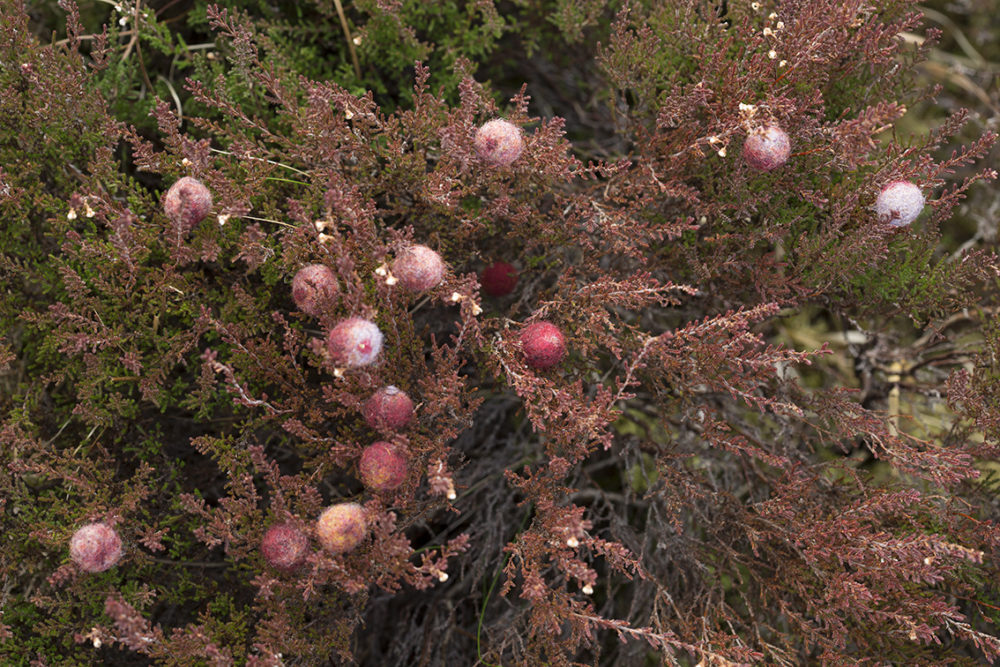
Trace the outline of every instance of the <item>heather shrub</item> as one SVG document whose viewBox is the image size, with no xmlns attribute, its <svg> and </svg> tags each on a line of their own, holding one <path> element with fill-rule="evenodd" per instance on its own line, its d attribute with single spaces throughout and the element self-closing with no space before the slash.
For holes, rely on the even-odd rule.
<svg viewBox="0 0 1000 667">
<path fill-rule="evenodd" d="M 3 517 L 0 661 L 12 664 L 481 664 L 529 665 L 979 663 L 1000 659 L 996 461 L 1000 435 L 995 219 L 964 239 L 952 221 L 984 213 L 996 135 L 967 110 L 927 112 L 934 125 L 906 135 L 907 110 L 934 103 L 920 69 L 938 37 L 908 2 L 512 2 L 239 3 L 78 8 L 69 0 L 37 14 L 7 0 L 0 32 L 0 265 L 4 338 L 0 347 L 0 513 Z M 920 208 L 911 189 L 884 199 L 886 185 L 918 185 Z"/>
</svg>

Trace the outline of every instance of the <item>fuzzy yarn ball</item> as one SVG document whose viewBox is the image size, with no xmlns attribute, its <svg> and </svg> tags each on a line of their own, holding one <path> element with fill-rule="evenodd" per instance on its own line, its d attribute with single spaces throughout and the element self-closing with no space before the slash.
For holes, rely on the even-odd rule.
<svg viewBox="0 0 1000 667">
<path fill-rule="evenodd" d="M 209 214 L 213 204 L 212 194 L 204 184 L 192 177 L 182 177 L 171 186 L 164 196 L 163 202 L 165 214 L 174 222 L 182 233 L 188 233 Z"/>
<path fill-rule="evenodd" d="M 410 291 L 417 292 L 428 290 L 438 285 L 443 278 L 445 266 L 443 261 L 438 253 L 425 245 L 413 245 L 403 249 L 392 264 L 392 272 L 402 287 Z"/>
<path fill-rule="evenodd" d="M 487 294 L 494 297 L 501 297 L 511 293 L 517 285 L 519 276 L 516 268 L 507 262 L 497 261 L 484 269 L 480 275 L 480 281 L 483 291 Z"/>
<path fill-rule="evenodd" d="M 400 486 L 406 479 L 408 468 L 407 457 L 399 448 L 388 442 L 378 441 L 368 446 L 363 450 L 359 465 L 359 471 L 361 480 L 366 487 L 375 491 L 391 491 Z"/>
<path fill-rule="evenodd" d="M 317 538 L 322 547 L 329 552 L 335 554 L 348 552 L 357 547 L 364 539 L 368 531 L 367 520 L 364 508 L 356 503 L 340 503 L 329 507 L 321 514 L 317 521 L 316 532 Z"/>
<path fill-rule="evenodd" d="M 522 330 L 520 337 L 522 349 L 527 365 L 535 369 L 543 370 L 558 364 L 566 353 L 565 339 L 560 329 L 552 323 L 544 321 L 538 321 L 529 325 Z"/>
<path fill-rule="evenodd" d="M 327 340 L 327 349 L 334 364 L 348 368 L 354 368 L 368 365 L 374 362 L 382 349 L 383 336 L 377 325 L 370 321 L 355 317 L 342 320 L 329 332 Z"/>
<path fill-rule="evenodd" d="M 412 420 L 414 412 L 413 402 L 405 392 L 391 385 L 379 389 L 365 402 L 362 408 L 362 414 L 367 424 L 372 428 L 377 430 L 384 429 L 400 431 L 406 428 Z"/>
<path fill-rule="evenodd" d="M 912 182 L 906 181 L 895 181 L 885 186 L 880 193 L 876 201 L 876 211 L 880 220 L 887 220 L 888 224 L 894 227 L 902 227 L 911 224 L 919 215 L 925 204 L 925 198 L 920 188 Z"/>
<path fill-rule="evenodd" d="M 338 282 L 332 270 L 327 266 L 320 264 L 310 264 L 299 270 L 292 279 L 292 297 L 300 311 L 317 318 L 325 308 L 339 292 Z"/>
<path fill-rule="evenodd" d="M 520 128 L 504 119 L 495 119 L 484 124 L 477 131 L 474 138 L 474 146 L 480 158 L 488 164 L 497 167 L 506 167 L 512 164 L 522 154 L 524 147 L 524 142 Z"/>
<path fill-rule="evenodd" d="M 122 542 L 116 531 L 105 523 L 98 522 L 86 525 L 78 529 L 71 538 L 70 545 L 70 556 L 74 563 L 82 570 L 86 572 L 96 573 L 105 571 L 117 564 L 123 555 Z"/>
<path fill-rule="evenodd" d="M 291 524 L 277 524 L 268 529 L 261 542 L 261 549 L 263 556 L 267 563 L 276 569 L 284 571 L 291 571 L 296 569 L 304 563 L 309 551 L 309 538 L 301 531 Z"/>
<path fill-rule="evenodd" d="M 769 125 L 757 129 L 751 132 L 745 141 L 743 147 L 743 158 L 752 168 L 764 171 L 769 171 L 781 166 L 786 162 L 790 154 L 790 141 L 786 132 L 776 125 Z"/>
</svg>

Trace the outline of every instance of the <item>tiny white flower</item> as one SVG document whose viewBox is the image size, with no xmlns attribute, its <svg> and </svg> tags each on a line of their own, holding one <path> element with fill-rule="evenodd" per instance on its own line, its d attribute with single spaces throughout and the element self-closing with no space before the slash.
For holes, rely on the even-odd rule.
<svg viewBox="0 0 1000 667">
<path fill-rule="evenodd" d="M 70 208 L 66 216 L 68 220 L 73 220 L 77 218 L 77 214 L 75 210 L 76 209 Z"/>
<path fill-rule="evenodd" d="M 575 548 L 579 546 L 579 541 L 574 537 L 570 537 L 570 538 L 566 540 L 566 542 L 567 546 L 571 548 Z"/>
<path fill-rule="evenodd" d="M 229 214 L 220 214 L 218 217 L 218 223 L 220 226 L 224 226 L 228 220 L 229 220 L 230 216 Z"/>
<path fill-rule="evenodd" d="M 777 58 L 777 54 L 775 50 L 771 49 L 768 53 L 768 57 L 773 60 Z"/>
<path fill-rule="evenodd" d="M 447 581 L 449 577 L 447 573 L 442 571 L 437 574 L 439 581 L 443 583 L 443 582 Z"/>
<path fill-rule="evenodd" d="M 582 587 L 581 591 L 586 595 L 590 595 L 593 593 L 593 589 L 591 585 L 587 584 Z"/>
<path fill-rule="evenodd" d="M 766 36 L 772 36 L 773 34 L 773 30 L 769 27 L 765 27 L 763 30 L 763 35 Z"/>
</svg>

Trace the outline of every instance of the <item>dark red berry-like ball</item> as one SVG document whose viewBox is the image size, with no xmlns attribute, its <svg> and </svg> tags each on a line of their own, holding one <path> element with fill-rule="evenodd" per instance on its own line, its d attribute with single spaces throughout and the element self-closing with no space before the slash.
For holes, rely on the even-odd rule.
<svg viewBox="0 0 1000 667">
<path fill-rule="evenodd" d="M 316 536 L 323 548 L 332 553 L 336 554 L 350 551 L 357 547 L 364 539 L 368 532 L 367 520 L 364 508 L 356 503 L 341 503 L 329 507 L 318 518 L 316 528 Z"/>
<path fill-rule="evenodd" d="M 474 146 L 480 158 L 487 164 L 498 167 L 506 167 L 513 163 L 521 154 L 524 148 L 524 141 L 519 127 L 503 119 L 496 119 L 486 123 L 477 130 L 474 140 Z"/>
<path fill-rule="evenodd" d="M 278 570 L 289 571 L 295 570 L 303 564 L 309 552 L 309 539 L 304 533 L 291 524 L 279 524 L 269 528 L 262 539 L 261 550 L 267 563 Z"/>
<path fill-rule="evenodd" d="M 397 257 L 392 265 L 392 272 L 402 287 L 410 291 L 419 292 L 433 288 L 440 283 L 444 275 L 445 266 L 439 254 L 427 246 L 421 245 L 412 245 L 403 250 Z"/>
<path fill-rule="evenodd" d="M 518 281 L 518 272 L 516 268 L 507 262 L 497 261 L 484 269 L 480 276 L 480 281 L 484 292 L 489 295 L 495 297 L 499 297 L 504 296 L 512 292 L 516 286 Z"/>
<path fill-rule="evenodd" d="M 327 340 L 327 348 L 332 362 L 338 366 L 349 368 L 365 366 L 374 362 L 382 349 L 383 336 L 381 332 L 373 322 L 360 318 L 355 317 L 342 320 L 329 332 Z"/>
<path fill-rule="evenodd" d="M 163 202 L 165 213 L 183 233 L 189 232 L 210 213 L 213 203 L 212 194 L 204 184 L 192 177 L 182 177 L 169 188 L 164 197 Z"/>
<path fill-rule="evenodd" d="M 530 324 L 521 331 L 520 340 L 526 363 L 532 368 L 542 370 L 552 367 L 561 361 L 566 352 L 565 339 L 559 328 L 550 322 L 540 321 Z"/>
<path fill-rule="evenodd" d="M 363 451 L 359 465 L 359 471 L 361 479 L 365 486 L 375 491 L 390 491 L 396 489 L 405 481 L 408 469 L 407 458 L 404 452 L 398 447 L 389 442 L 379 441 L 366 447 Z"/>
<path fill-rule="evenodd" d="M 116 531 L 105 523 L 92 523 L 79 528 L 72 537 L 70 543 L 70 556 L 74 563 L 83 571 L 93 573 L 103 572 L 117 564 L 123 555 L 122 542 Z"/>
<path fill-rule="evenodd" d="M 310 264 L 299 270 L 292 279 L 292 298 L 300 310 L 310 316 L 317 317 L 328 307 L 339 291 L 337 280 L 332 270 L 327 266 L 320 264 Z"/>
<path fill-rule="evenodd" d="M 394 386 L 390 385 L 379 389 L 363 404 L 362 413 L 367 424 L 375 430 L 386 429 L 400 431 L 406 428 L 411 421 L 414 413 L 412 401 L 406 393 Z"/>
<path fill-rule="evenodd" d="M 775 125 L 770 125 L 753 130 L 747 138 L 743 147 L 743 158 L 753 168 L 764 171 L 769 171 L 781 166 L 786 162 L 790 154 L 790 141 L 788 135 L 779 127 Z"/>
</svg>

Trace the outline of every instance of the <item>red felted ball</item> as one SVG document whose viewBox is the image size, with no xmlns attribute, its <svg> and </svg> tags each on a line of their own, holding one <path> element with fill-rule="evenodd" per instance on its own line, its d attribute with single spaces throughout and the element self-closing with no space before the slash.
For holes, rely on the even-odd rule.
<svg viewBox="0 0 1000 667">
<path fill-rule="evenodd" d="M 292 571 L 303 564 L 309 552 L 309 538 L 301 531 L 290 524 L 281 524 L 270 527 L 262 539 L 261 550 L 263 555 L 268 564 L 279 570 L 286 571 Z"/>
<path fill-rule="evenodd" d="M 518 283 L 518 272 L 516 268 L 510 264 L 502 261 L 497 261 L 484 269 L 480 276 L 480 281 L 483 291 L 487 294 L 494 297 L 499 297 L 504 296 L 512 292 Z"/>
<path fill-rule="evenodd" d="M 540 370 L 550 368 L 561 361 L 566 352 L 565 339 L 560 329 L 552 323 L 539 321 L 526 326 L 519 336 L 526 363 L 531 367 Z"/>
<path fill-rule="evenodd" d="M 387 429 L 399 431 L 405 429 L 409 424 L 413 416 L 413 402 L 406 393 L 392 385 L 377 390 L 365 403 L 362 410 L 363 415 L 367 424 L 374 429 Z"/>
<path fill-rule="evenodd" d="M 367 446 L 363 451 L 359 465 L 360 477 L 365 486 L 376 491 L 390 491 L 400 486 L 406 479 L 408 468 L 407 457 L 398 447 L 388 442 L 380 441 Z"/>
</svg>

